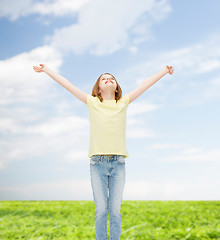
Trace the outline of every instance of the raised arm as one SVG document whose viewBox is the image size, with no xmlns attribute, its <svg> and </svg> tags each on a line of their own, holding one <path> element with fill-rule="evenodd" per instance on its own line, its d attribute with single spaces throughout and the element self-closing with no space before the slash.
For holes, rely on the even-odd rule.
<svg viewBox="0 0 220 240">
<path fill-rule="evenodd" d="M 168 73 L 170 73 L 172 75 L 174 71 L 172 66 L 165 66 L 161 71 L 148 78 L 138 87 L 132 91 L 128 94 L 130 99 L 130 103 L 140 96 L 143 93 L 150 87 L 165 75 Z"/>
<path fill-rule="evenodd" d="M 82 91 L 73 85 L 65 78 L 59 74 L 53 71 L 44 64 L 40 64 L 41 67 L 33 66 L 33 69 L 37 72 L 44 72 L 48 75 L 58 83 L 65 88 L 76 97 L 80 100 L 86 104 L 87 102 L 87 94 Z"/>
</svg>

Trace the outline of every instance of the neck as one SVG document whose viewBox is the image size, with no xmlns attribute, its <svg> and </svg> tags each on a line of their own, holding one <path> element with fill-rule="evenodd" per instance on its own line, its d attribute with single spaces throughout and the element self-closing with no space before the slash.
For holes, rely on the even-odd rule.
<svg viewBox="0 0 220 240">
<path fill-rule="evenodd" d="M 115 93 L 102 93 L 102 96 L 103 100 L 115 100 Z"/>
</svg>

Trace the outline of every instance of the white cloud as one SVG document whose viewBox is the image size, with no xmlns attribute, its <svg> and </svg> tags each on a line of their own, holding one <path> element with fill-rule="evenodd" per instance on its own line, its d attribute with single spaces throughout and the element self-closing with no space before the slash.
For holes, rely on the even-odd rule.
<svg viewBox="0 0 220 240">
<path fill-rule="evenodd" d="M 141 101 L 135 102 L 136 101 L 132 102 L 129 106 L 127 111 L 127 115 L 130 117 L 137 116 L 139 114 L 141 114 L 154 111 L 158 109 L 159 107 L 160 109 L 160 106 L 155 104 L 146 103 L 145 101 Z"/>
<path fill-rule="evenodd" d="M 137 46 L 132 46 L 127 49 L 134 54 L 135 54 L 139 51 L 138 50 Z"/>
<path fill-rule="evenodd" d="M 95 55 L 99 55 L 110 54 L 126 46 L 127 44 L 132 46 L 132 50 L 140 42 L 145 41 L 149 38 L 152 38 L 151 33 L 149 33 L 151 25 L 155 22 L 159 21 L 167 16 L 171 9 L 170 5 L 165 1 L 157 2 L 153 0 L 149 1 L 140 1 L 138 2 L 134 0 L 127 2 L 128 1 L 109 0 L 105 1 L 99 0 L 89 2 L 82 7 L 79 13 L 78 23 L 61 29 L 56 30 L 53 36 L 49 36 L 46 38 L 48 42 L 51 42 L 54 47 L 61 50 L 69 52 L 71 50 L 76 54 L 81 54 L 87 51 Z M 132 43 L 131 40 L 130 35 L 136 36 Z M 138 51 L 136 47 L 134 51 Z"/>
<path fill-rule="evenodd" d="M 78 11 L 82 6 L 90 0 L 58 0 L 50 1 L 46 0 L 39 2 L 40 1 L 28 0 L 11 0 L 9 1 L 5 0 L 1 0 L 0 3 L 0 17 L 4 17 L 8 18 L 12 21 L 14 21 L 20 18 L 20 17 L 24 17 L 33 14 L 46 15 L 63 16 L 68 15 L 72 15 Z"/>
<path fill-rule="evenodd" d="M 80 9 L 83 5 L 92 0 L 55 0 L 52 2 L 45 1 L 41 2 L 36 2 L 32 7 L 29 13 L 29 14 L 38 13 L 44 15 L 51 15 L 60 16 L 69 15 L 74 13 L 80 10 Z"/>
<path fill-rule="evenodd" d="M 81 148 L 89 138 L 89 120 L 82 117 L 78 117 L 76 112 L 72 117 L 74 104 L 63 100 L 56 101 L 61 98 L 58 92 L 52 87 L 54 83 L 50 77 L 43 73 L 36 73 L 31 66 L 41 63 L 45 63 L 55 71 L 59 73 L 59 68 L 62 63 L 62 55 L 50 46 L 43 46 L 2 61 L 0 61 L 1 102 L 2 108 L 2 112 L 0 122 L 0 129 L 2 136 L 8 136 L 8 138 L 0 142 L 1 150 L 1 155 L 0 168 L 6 168 L 10 162 L 19 161 L 35 157 L 50 156 L 55 153 L 57 157 L 62 155 L 62 161 L 75 163 L 81 159 L 87 159 L 87 149 Z M 156 109 L 156 106 L 144 103 L 138 103 L 133 105 L 129 111 L 128 124 L 137 123 L 137 119 L 132 116 Z M 141 126 L 133 128 L 131 127 L 128 132 L 128 137 L 136 138 L 149 137 L 154 135 L 151 131 Z M 49 115 L 47 108 L 50 108 L 50 117 L 44 118 Z M 57 112 L 53 116 L 53 110 Z M 57 109 L 51 109 L 52 106 Z"/>
<path fill-rule="evenodd" d="M 209 82 L 204 89 L 204 90 L 201 94 L 205 101 L 206 100 L 215 99 L 219 99 L 220 97 L 220 76 L 219 74 L 213 78 L 210 79 Z"/>
<path fill-rule="evenodd" d="M 174 181 L 164 182 L 166 183 L 161 183 L 153 181 L 140 180 L 138 181 L 128 181 L 125 188 L 124 193 L 124 199 L 135 200 L 156 200 L 161 199 L 159 198 L 165 199 L 168 197 L 172 198 L 176 195 L 177 197 L 182 191 L 182 186 L 181 188 L 179 183 L 178 188 Z"/>
<path fill-rule="evenodd" d="M 156 137 L 156 135 L 152 130 L 145 128 L 147 127 L 142 127 L 138 126 L 140 127 L 132 127 L 127 129 L 127 137 L 130 138 L 147 138 Z"/>
<path fill-rule="evenodd" d="M 181 153 L 185 155 L 187 155 L 201 153 L 203 152 L 203 149 L 201 148 L 191 147 L 193 148 L 187 148 L 182 150 Z"/>
<path fill-rule="evenodd" d="M 64 100 L 58 100 L 62 94 L 55 90 L 54 84 L 54 80 L 44 73 L 36 73 L 33 69 L 33 65 L 37 65 L 40 63 L 45 63 L 55 71 L 59 73 L 59 68 L 62 63 L 62 57 L 56 50 L 49 46 L 43 46 L 5 60 L 0 61 L 0 71 L 1 95 L 0 99 L 1 105 L 0 131 L 4 140 L 0 141 L 0 151 L 1 155 L 0 164 L 1 169 L 6 168 L 9 163 L 37 157 L 47 156 L 56 153 L 56 157 L 61 155 L 64 150 L 68 154 L 69 149 L 74 149 L 76 154 L 80 149 L 80 142 L 82 146 L 88 137 L 89 127 L 89 121 L 82 117 L 73 116 L 74 107 L 74 103 L 68 102 Z M 53 116 L 53 105 L 56 111 L 56 117 Z M 87 158 L 86 150 L 83 158 Z M 75 150 L 72 144 L 75 143 Z"/>
<path fill-rule="evenodd" d="M 85 150 L 74 149 L 67 151 L 63 156 L 63 160 L 64 162 L 73 163 L 79 162 L 86 161 L 88 162 L 87 155 L 88 155 L 88 151 L 87 149 Z"/>
<path fill-rule="evenodd" d="M 54 71 L 58 71 L 58 69 L 62 63 L 62 59 L 60 54 L 56 50 L 49 46 L 44 46 L 34 49 L 29 52 L 25 52 L 8 59 L 0 61 L 0 84 L 1 82 L 0 96 L 1 96 L 0 100 L 1 105 L 9 104 L 18 102 L 28 102 L 35 101 L 45 94 L 49 92 L 49 88 L 52 84 L 52 80 L 48 80 L 48 76 L 46 74 L 38 73 L 34 72 L 33 65 L 37 65 L 40 63 L 47 63 Z M 38 74 L 42 74 L 39 78 Z"/>
<path fill-rule="evenodd" d="M 123 199 L 126 200 L 218 200 L 220 196 L 219 191 L 216 190 L 220 187 L 218 183 L 209 182 L 205 180 L 198 179 L 198 181 L 187 181 L 179 182 L 174 180 L 170 180 L 166 182 L 160 182 L 143 180 L 135 181 L 128 181 L 125 186 Z"/>
<path fill-rule="evenodd" d="M 121 79 L 126 79 L 126 87 L 128 92 L 136 88 L 145 80 L 149 77 L 157 73 L 166 65 L 172 65 L 174 68 L 174 73 L 172 76 L 168 74 L 157 82 L 144 93 L 140 96 L 140 100 L 147 94 L 148 101 L 152 103 L 156 102 L 157 106 L 166 107 L 172 103 L 172 106 L 181 107 L 191 106 L 201 104 L 211 99 L 219 99 L 220 83 L 219 69 L 220 69 L 220 34 L 213 34 L 190 46 L 177 49 L 169 49 L 165 51 L 156 53 L 152 56 L 148 56 L 149 60 L 141 62 L 126 69 L 119 73 Z M 215 75 L 214 78 L 211 74 Z M 210 75 L 204 75 L 208 73 Z"/>
<path fill-rule="evenodd" d="M 218 190 L 218 184 L 199 179 L 193 182 L 190 181 L 178 182 L 174 180 L 170 180 L 166 182 L 160 182 L 143 180 L 135 181 L 130 180 L 126 182 L 123 195 L 123 200 L 218 200 L 220 196 Z M 6 200 L 93 200 L 92 189 L 90 180 L 61 180 L 54 182 L 32 183 L 18 186 L 14 186 L 0 187 L 1 195 L 1 199 Z M 9 198 L 6 196 L 12 196 Z"/>
<path fill-rule="evenodd" d="M 202 39 L 199 43 L 196 43 L 188 47 L 185 47 L 178 49 L 164 51 L 162 52 L 154 53 L 154 56 L 148 56 L 150 60 L 142 62 L 130 67 L 120 74 L 120 77 L 132 83 L 134 83 L 134 80 L 139 84 L 143 82 L 148 77 L 152 74 L 154 74 L 161 70 L 165 65 L 172 65 L 174 68 L 174 74 L 170 77 L 176 79 L 178 76 L 178 82 L 182 83 L 183 80 L 186 83 L 191 81 L 185 81 L 186 76 L 194 75 L 198 75 L 214 71 L 220 69 L 220 35 L 216 34 L 214 35 L 210 35 L 206 38 Z M 164 81 L 160 81 L 154 86 L 158 88 L 167 83 L 161 83 Z M 179 78 L 184 75 L 184 78 Z"/>
<path fill-rule="evenodd" d="M 43 137 L 53 137 L 57 136 L 58 137 L 61 135 L 66 135 L 71 132 L 74 132 L 74 137 L 77 139 L 79 137 L 87 136 L 85 129 L 89 128 L 89 121 L 86 119 L 79 117 L 75 116 L 71 116 L 63 117 L 56 116 L 56 117 L 49 118 L 48 120 L 44 120 L 44 122 L 43 123 L 39 123 L 34 126 L 27 127 L 24 131 L 25 134 L 41 135 Z"/>
<path fill-rule="evenodd" d="M 13 21 L 17 19 L 21 16 L 22 16 L 26 15 L 33 2 L 33 0 L 18 0 L 20 1 L 13 0 L 9 1 L 5 0 L 1 0 L 0 3 L 0 17 L 6 17 Z"/>
<path fill-rule="evenodd" d="M 77 113 L 69 112 L 65 109 L 57 115 L 45 118 L 46 110 L 43 108 L 39 114 L 32 106 L 24 108 L 17 107 L 12 109 L 10 108 L 5 110 L 4 113 L 5 117 L 2 116 L 0 120 L 0 131 L 3 136 L 9 136 L 0 142 L 1 155 L 0 168 L 7 168 L 7 165 L 12 162 L 21 161 L 38 157 L 45 157 L 54 156 L 55 161 L 60 157 L 63 162 L 75 163 L 82 160 L 88 160 L 88 155 L 89 137 L 89 119 L 77 116 Z M 139 125 L 141 121 L 139 122 L 138 127 L 132 126 L 132 119 L 135 120 L 135 125 L 137 124 L 137 120 L 132 117 L 127 132 L 127 138 L 143 138 L 154 137 L 155 135 L 151 130 Z M 65 105 L 70 106 L 68 105 L 66 101 Z M 56 98 L 54 95 L 54 102 Z M 128 116 L 128 123 L 130 118 Z"/>
<path fill-rule="evenodd" d="M 35 157 L 50 156 L 55 153 L 56 157 L 62 155 L 62 161 L 75 163 L 81 159 L 87 159 L 87 150 L 83 148 L 80 149 L 89 138 L 89 120 L 82 117 L 78 117 L 76 112 L 72 117 L 74 104 L 63 100 L 56 101 L 62 99 L 59 95 L 60 93 L 53 88 L 54 81 L 44 73 L 36 73 L 31 66 L 41 63 L 45 63 L 56 72 L 59 72 L 59 68 L 62 63 L 62 55 L 52 47 L 48 46 L 42 46 L 31 51 L 23 53 L 8 59 L 0 61 L 1 102 L 2 108 L 2 112 L 0 122 L 0 129 L 2 136 L 8 136 L 8 138 L 0 142 L 1 150 L 1 155 L 0 168 L 6 168 L 10 162 L 19 161 Z M 144 101 L 130 106 L 128 117 L 128 137 L 133 138 L 153 137 L 152 131 L 140 125 L 144 121 L 136 119 L 135 115 L 155 110 L 158 106 L 151 104 L 146 104 Z M 138 127 L 131 126 L 138 122 Z M 50 116 L 48 116 L 48 108 L 50 108 Z M 73 148 L 73 143 L 77 144 Z"/>
<path fill-rule="evenodd" d="M 147 40 L 155 38 L 151 32 L 151 26 L 156 23 L 164 19 L 171 11 L 171 7 L 166 0 L 157 1 L 153 0 L 148 1 L 144 0 L 138 2 L 134 0 L 129 1 L 121 0 L 104 0 L 106 1 L 98 0 L 60 0 L 48 1 L 46 0 L 39 2 L 32 0 L 23 0 L 17 1 L 15 0 L 9 1 L 4 0 L 0 2 L 0 17 L 6 17 L 14 21 L 21 17 L 22 17 L 32 14 L 61 16 L 74 16 L 77 12 L 78 21 L 74 24 L 60 29 L 56 29 L 53 35 L 44 39 L 56 49 L 67 52 L 72 51 L 76 54 L 81 54 L 87 51 L 95 55 L 99 55 L 110 54 L 126 46 L 127 46 L 128 50 L 135 54 L 138 50 L 138 44 Z M 47 23 L 48 19 L 40 22 Z"/>
<path fill-rule="evenodd" d="M 55 182 L 34 183 L 18 186 L 0 187 L 0 192 L 10 193 L 10 196 L 12 196 L 11 200 L 67 200 L 83 200 L 85 199 L 92 200 L 92 192 L 91 185 L 89 180 L 63 180 Z M 1 194 L 1 199 L 5 199 L 10 200 L 5 196 Z"/>
<path fill-rule="evenodd" d="M 200 148 L 187 148 L 189 149 L 184 149 L 177 154 L 178 155 L 163 157 L 156 159 L 156 161 L 163 162 L 181 162 L 179 161 L 188 162 L 194 162 L 213 161 L 220 161 L 220 150 L 218 149 L 217 149 L 206 151 Z"/>
<path fill-rule="evenodd" d="M 157 144 L 153 144 L 147 147 L 147 149 L 154 150 L 169 149 L 173 149 L 180 148 L 184 146 L 183 144 L 179 144 L 167 143 L 155 143 Z"/>
<path fill-rule="evenodd" d="M 50 145 L 54 139 L 46 142 L 46 137 L 43 139 L 49 131 L 53 126 L 53 130 L 59 131 L 58 125 L 52 120 L 48 122 L 48 126 L 46 127 L 42 124 L 37 124 L 35 123 L 44 117 L 46 105 L 44 101 L 48 101 L 53 98 L 56 99 L 58 94 L 51 87 L 53 82 L 45 73 L 36 73 L 33 69 L 33 65 L 37 65 L 40 63 L 45 63 L 55 71 L 57 72 L 62 63 L 61 55 L 55 50 L 49 46 L 44 46 L 34 49 L 29 52 L 25 52 L 8 59 L 0 61 L 0 81 L 1 85 L 0 94 L 1 112 L 0 125 L 0 129 L 2 137 L 8 136 L 4 140 L 0 142 L 1 150 L 0 168 L 4 168 L 12 161 L 22 160 L 31 157 L 38 156 L 51 149 Z M 71 120 L 66 119 L 66 124 Z M 81 120 L 81 124 L 85 123 Z M 76 129 L 80 129 L 79 125 Z M 42 132 L 44 129 L 44 136 Z"/>
<path fill-rule="evenodd" d="M 130 138 L 149 138 L 156 137 L 156 134 L 150 129 L 146 127 L 147 123 L 146 124 L 146 119 L 144 118 L 144 114 L 146 115 L 145 113 L 154 111 L 158 109 L 160 107 L 159 106 L 155 104 L 145 103 L 145 101 L 141 101 L 137 102 L 132 102 L 129 106 L 127 112 L 127 121 L 126 119 L 127 125 L 127 137 Z M 137 116 L 140 114 L 142 114 L 143 118 Z"/>
<path fill-rule="evenodd" d="M 60 158 L 66 162 L 75 162 L 83 159 L 88 160 L 88 153 L 89 125 L 89 121 L 81 117 L 72 116 L 62 117 L 57 116 L 52 118 L 44 119 L 43 123 L 34 121 L 32 122 L 27 122 L 22 120 L 18 114 L 16 119 L 5 118 L 1 118 L 0 130 L 2 135 L 9 136 L 0 142 L 1 149 L 0 152 L 1 156 L 0 163 L 0 168 L 6 168 L 10 162 L 23 161 L 34 158 L 39 157 L 39 158 L 53 156 L 55 160 Z M 28 108 L 27 112 L 31 112 Z M 16 114 L 16 108 L 15 110 L 15 116 Z"/>
</svg>

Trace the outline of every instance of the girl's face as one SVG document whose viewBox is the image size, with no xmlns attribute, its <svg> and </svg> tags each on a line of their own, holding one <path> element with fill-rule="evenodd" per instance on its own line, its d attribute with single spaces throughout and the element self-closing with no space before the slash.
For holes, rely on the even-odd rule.
<svg viewBox="0 0 220 240">
<path fill-rule="evenodd" d="M 115 92 L 116 88 L 117 88 L 117 84 L 115 79 L 110 75 L 106 74 L 105 74 L 101 76 L 99 83 L 99 87 L 101 92 Z"/>
</svg>

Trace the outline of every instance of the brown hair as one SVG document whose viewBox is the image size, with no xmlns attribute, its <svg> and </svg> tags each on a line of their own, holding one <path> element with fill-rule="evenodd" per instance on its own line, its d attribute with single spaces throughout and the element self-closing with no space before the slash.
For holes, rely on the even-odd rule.
<svg viewBox="0 0 220 240">
<path fill-rule="evenodd" d="M 115 96 L 116 104 L 117 102 L 122 96 L 122 90 L 116 79 L 112 74 L 108 73 L 103 73 L 105 74 L 101 74 L 97 80 L 92 90 L 92 96 L 96 97 L 97 96 L 100 100 L 102 103 L 103 99 L 101 93 L 99 93 L 99 84 L 100 80 L 103 75 L 107 74 L 113 77 L 113 78 L 116 82 L 117 85 L 115 93 Z"/>
</svg>

